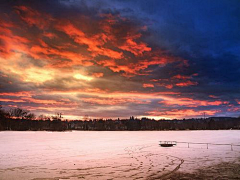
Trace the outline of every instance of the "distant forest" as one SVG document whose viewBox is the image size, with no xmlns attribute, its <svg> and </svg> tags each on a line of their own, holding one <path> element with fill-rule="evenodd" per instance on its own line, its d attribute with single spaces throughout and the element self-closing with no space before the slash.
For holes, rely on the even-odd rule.
<svg viewBox="0 0 240 180">
<path fill-rule="evenodd" d="M 33 131 L 58 131 L 77 130 L 100 131 L 128 131 L 151 130 L 209 130 L 240 129 L 240 117 L 236 118 L 232 117 L 210 117 L 205 119 L 203 118 L 197 118 L 177 120 L 157 120 L 146 118 L 137 119 L 132 116 L 128 119 L 118 119 L 114 120 L 110 119 L 99 119 L 77 120 L 63 120 L 62 114 L 58 113 L 54 116 L 49 117 L 42 115 L 37 117 L 32 113 L 26 110 L 18 108 L 10 109 L 9 111 L 5 111 L 0 105 L 0 130 Z"/>
</svg>

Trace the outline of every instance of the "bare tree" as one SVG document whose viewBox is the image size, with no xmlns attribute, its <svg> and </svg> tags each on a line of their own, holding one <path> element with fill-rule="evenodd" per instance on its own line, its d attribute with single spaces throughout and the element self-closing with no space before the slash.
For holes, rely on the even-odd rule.
<svg viewBox="0 0 240 180">
<path fill-rule="evenodd" d="M 36 119 L 36 115 L 32 113 L 29 113 L 24 117 L 29 120 L 33 120 Z"/>
<path fill-rule="evenodd" d="M 0 107 L 0 118 L 2 118 L 6 117 L 6 113 L 3 109 L 1 104 Z"/>
<path fill-rule="evenodd" d="M 19 108 L 12 108 L 14 109 L 10 109 L 9 112 L 8 111 L 10 117 L 15 118 L 22 118 L 22 119 L 26 118 L 26 117 L 29 113 L 29 111 Z"/>
<path fill-rule="evenodd" d="M 63 118 L 62 114 L 63 115 L 62 113 L 56 113 L 56 115 L 54 116 L 52 116 L 52 120 L 62 120 Z"/>
</svg>

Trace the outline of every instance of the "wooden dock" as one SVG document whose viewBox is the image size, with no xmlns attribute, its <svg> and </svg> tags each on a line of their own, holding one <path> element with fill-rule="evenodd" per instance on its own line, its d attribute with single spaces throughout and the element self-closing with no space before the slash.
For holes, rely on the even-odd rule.
<svg viewBox="0 0 240 180">
<path fill-rule="evenodd" d="M 159 145 L 162 147 L 172 147 L 178 144 L 177 143 L 176 141 L 160 141 Z"/>
<path fill-rule="evenodd" d="M 232 151 L 233 151 L 233 147 L 235 146 L 239 146 L 240 148 L 240 145 L 238 144 L 228 144 L 214 143 L 210 143 L 194 142 L 185 142 L 169 141 L 160 141 L 159 145 L 162 147 L 170 147 L 174 146 L 178 144 L 187 144 L 187 146 L 189 149 L 191 144 L 206 145 L 207 150 L 209 147 L 209 146 L 213 145 L 226 146 L 230 146 L 231 150 Z"/>
</svg>

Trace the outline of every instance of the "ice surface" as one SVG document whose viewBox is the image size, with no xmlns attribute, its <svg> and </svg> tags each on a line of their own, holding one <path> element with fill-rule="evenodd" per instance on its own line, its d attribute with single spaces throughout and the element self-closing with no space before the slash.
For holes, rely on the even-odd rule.
<svg viewBox="0 0 240 180">
<path fill-rule="evenodd" d="M 190 148 L 185 144 L 179 144 L 175 147 L 165 148 L 159 146 L 159 140 L 215 143 L 240 144 L 240 131 L 230 130 L 222 131 L 222 130 L 217 131 L 83 131 L 61 132 L 47 132 L 43 131 L 33 132 L 4 131 L 0 132 L 0 179 L 6 180 L 15 179 L 67 179 L 155 179 L 166 175 L 175 171 L 182 171 L 191 172 L 197 169 L 212 166 L 221 162 L 230 162 L 237 161 L 240 156 L 240 146 L 234 146 L 232 152 L 230 146 L 223 146 L 209 145 L 208 149 L 203 145 L 190 144 Z"/>
</svg>

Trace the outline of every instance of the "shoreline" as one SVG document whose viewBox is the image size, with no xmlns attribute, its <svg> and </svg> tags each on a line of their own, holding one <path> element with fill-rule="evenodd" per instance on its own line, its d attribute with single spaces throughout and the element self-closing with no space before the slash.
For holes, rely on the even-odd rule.
<svg viewBox="0 0 240 180">
<path fill-rule="evenodd" d="M 195 129 L 189 130 L 191 129 L 181 130 L 177 130 L 179 129 L 173 130 L 79 130 L 73 129 L 75 130 L 0 130 L 0 132 L 14 132 L 12 131 L 21 132 L 41 132 L 39 131 L 46 132 L 71 132 L 76 131 L 91 132 L 95 132 L 93 131 L 100 132 L 141 132 L 148 131 L 152 132 L 161 131 L 235 131 L 240 130 L 240 129 Z"/>
</svg>

